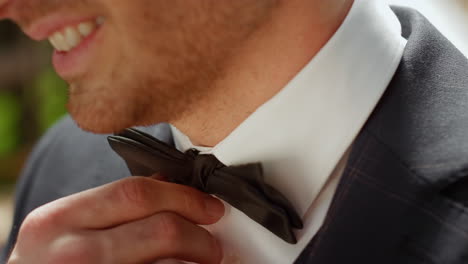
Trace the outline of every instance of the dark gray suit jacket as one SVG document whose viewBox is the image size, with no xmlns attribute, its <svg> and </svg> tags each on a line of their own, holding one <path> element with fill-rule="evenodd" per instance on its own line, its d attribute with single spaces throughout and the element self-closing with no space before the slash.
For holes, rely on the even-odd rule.
<svg viewBox="0 0 468 264">
<path fill-rule="evenodd" d="M 468 60 L 423 17 L 413 9 L 393 8 L 403 25 L 403 36 L 409 40 L 400 66 L 381 101 L 356 140 L 342 179 L 323 227 L 300 256 L 296 263 L 333 264 L 350 263 L 371 264 L 392 263 L 408 263 L 457 264 L 468 263 Z M 13 245 L 21 222 L 31 210 L 55 199 L 129 176 L 125 163 L 108 147 L 105 135 L 94 135 L 83 132 L 67 117 L 49 131 L 34 150 L 18 185 L 17 200 L 13 229 L 3 259 Z M 157 136 L 164 141 L 173 142 L 168 125 L 162 124 L 157 127 Z"/>
</svg>

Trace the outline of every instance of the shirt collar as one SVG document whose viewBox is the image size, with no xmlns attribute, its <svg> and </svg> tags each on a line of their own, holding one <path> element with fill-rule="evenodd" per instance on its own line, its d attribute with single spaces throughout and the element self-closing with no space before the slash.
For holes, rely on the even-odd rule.
<svg viewBox="0 0 468 264">
<path fill-rule="evenodd" d="M 356 0 L 347 17 L 336 33 L 315 57 L 275 96 L 260 107 L 226 138 L 213 148 L 200 148 L 193 145 L 187 137 L 173 126 L 174 138 L 177 147 L 183 151 L 194 147 L 205 153 L 213 154 L 226 165 L 236 165 L 260 161 L 264 167 L 266 181 L 286 195 L 302 216 L 317 196 L 338 162 L 355 138 L 375 107 L 393 76 L 400 62 L 406 42 L 401 36 L 401 25 L 396 16 L 384 1 L 366 0 Z"/>
</svg>

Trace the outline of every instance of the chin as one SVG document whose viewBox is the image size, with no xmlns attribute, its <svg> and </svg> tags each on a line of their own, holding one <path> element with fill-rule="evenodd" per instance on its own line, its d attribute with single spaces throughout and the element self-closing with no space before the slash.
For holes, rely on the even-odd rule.
<svg viewBox="0 0 468 264">
<path fill-rule="evenodd" d="M 80 128 L 86 131 L 98 134 L 108 134 L 117 133 L 126 128 L 134 126 L 137 120 L 130 117 L 134 116 L 130 103 L 134 100 L 129 96 L 117 96 L 121 93 L 119 91 L 109 92 L 110 86 L 104 86 L 88 81 L 86 82 L 74 82 L 70 85 L 68 102 L 66 107 L 71 117 Z M 125 97 L 127 100 L 120 99 Z"/>
<path fill-rule="evenodd" d="M 130 105 L 124 104 L 99 104 L 99 103 L 80 105 L 73 101 L 70 101 L 67 105 L 68 112 L 77 125 L 77 126 L 86 131 L 97 134 L 109 134 L 118 133 L 127 128 L 138 126 L 148 126 L 163 122 L 167 122 L 159 114 L 149 116 L 145 115 L 149 112 L 147 107 L 144 107 L 145 104 L 134 104 Z M 143 108 L 136 107 L 138 106 Z"/>
<path fill-rule="evenodd" d="M 84 130 L 92 133 L 101 134 L 108 134 L 117 133 L 127 128 L 135 126 L 136 122 L 132 120 L 125 115 L 116 113 L 110 109 L 99 109 L 95 106 L 81 107 L 76 105 L 70 102 L 67 106 L 68 111 L 75 122 L 77 126 Z"/>
<path fill-rule="evenodd" d="M 93 118 L 88 117 L 84 118 L 80 116 L 73 115 L 71 114 L 72 119 L 73 119 L 79 128 L 86 131 L 97 134 L 110 134 L 117 133 L 125 129 L 125 128 L 132 127 L 132 125 L 126 125 L 122 123 L 117 120 L 104 120 L 100 118 L 92 117 Z"/>
</svg>

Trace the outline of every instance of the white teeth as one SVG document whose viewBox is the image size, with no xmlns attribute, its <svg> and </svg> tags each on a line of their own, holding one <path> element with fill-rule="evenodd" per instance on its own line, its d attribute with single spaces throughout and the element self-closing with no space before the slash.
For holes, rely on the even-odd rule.
<svg viewBox="0 0 468 264">
<path fill-rule="evenodd" d="M 104 18 L 100 17 L 93 22 L 83 22 L 73 27 L 68 27 L 61 31 L 57 31 L 49 37 L 49 41 L 55 49 L 59 51 L 63 51 L 67 52 L 78 46 L 84 38 L 88 36 L 96 30 L 96 28 L 104 22 Z"/>
<path fill-rule="evenodd" d="M 76 47 L 79 43 L 81 43 L 82 38 L 81 37 L 80 32 L 76 29 L 72 27 L 67 27 L 64 32 L 65 32 L 65 38 L 70 47 L 72 48 Z"/>
<path fill-rule="evenodd" d="M 60 32 L 56 32 L 52 37 L 53 40 L 54 38 L 54 44 L 55 42 L 56 46 L 55 48 L 60 51 L 68 51 L 70 48 L 66 40 L 65 39 L 64 35 Z"/>
<path fill-rule="evenodd" d="M 80 23 L 78 26 L 78 30 L 80 34 L 84 37 L 85 37 L 91 34 L 96 27 L 96 25 L 94 23 L 90 22 L 83 22 L 85 23 Z"/>
<path fill-rule="evenodd" d="M 57 42 L 54 37 L 55 36 L 51 36 L 50 38 L 49 36 L 49 41 L 50 41 L 53 47 L 57 47 L 58 46 Z"/>
</svg>

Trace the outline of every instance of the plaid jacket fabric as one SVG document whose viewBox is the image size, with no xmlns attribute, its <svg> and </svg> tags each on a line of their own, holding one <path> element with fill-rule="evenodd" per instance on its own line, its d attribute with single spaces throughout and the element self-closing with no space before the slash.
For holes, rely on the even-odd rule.
<svg viewBox="0 0 468 264">
<path fill-rule="evenodd" d="M 401 64 L 381 101 L 356 140 L 348 163 L 326 220 L 319 233 L 295 263 L 333 264 L 344 263 L 374 264 L 379 263 L 418 264 L 422 263 L 441 264 L 457 264 L 468 263 L 468 60 L 418 12 L 404 8 L 393 8 L 401 22 L 404 36 L 408 42 Z"/>
</svg>

